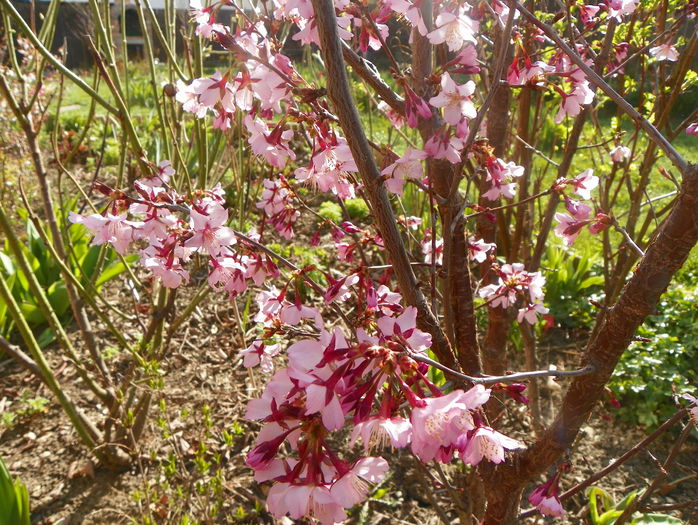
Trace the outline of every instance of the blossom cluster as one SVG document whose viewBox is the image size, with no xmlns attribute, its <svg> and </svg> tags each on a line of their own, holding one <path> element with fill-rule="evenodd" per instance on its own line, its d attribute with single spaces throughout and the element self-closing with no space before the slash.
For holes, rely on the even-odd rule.
<svg viewBox="0 0 698 525">
<path fill-rule="evenodd" d="M 246 417 L 263 421 L 263 426 L 253 448 L 247 456 L 247 464 L 254 468 L 256 481 L 274 481 L 268 500 L 269 511 L 278 518 L 288 513 L 293 519 L 308 515 L 323 523 L 333 523 L 346 517 L 344 511 L 367 498 L 371 483 L 381 482 L 388 468 L 386 460 L 379 456 L 368 455 L 389 445 L 395 448 L 409 447 L 420 460 L 449 463 L 456 454 L 465 464 L 476 465 L 485 459 L 497 464 L 505 460 L 505 451 L 522 447 L 520 443 L 487 426 L 480 409 L 489 398 L 491 392 L 480 385 L 465 391 L 457 389 L 445 394 L 427 378 L 427 366 L 417 360 L 431 346 L 430 336 L 416 328 L 416 308 L 400 308 L 400 296 L 383 287 L 367 297 L 367 306 L 376 316 L 367 330 L 358 329 L 352 341 L 336 326 L 331 332 L 321 328 L 315 337 L 297 341 L 287 348 L 288 366 L 275 372 L 260 398 L 249 401 Z M 332 433 L 348 424 L 353 427 L 349 444 L 361 442 L 363 453 L 351 462 L 341 458 L 333 446 Z M 265 355 L 278 351 L 258 341 L 247 350 L 247 355 Z M 277 312 L 264 321 L 271 326 L 283 322 L 283 307 L 272 308 Z M 308 311 L 306 315 L 314 319 L 319 313 Z M 255 357 L 249 364 L 258 363 Z"/>
<path fill-rule="evenodd" d="M 604 212 L 597 212 L 595 216 L 591 217 L 591 206 L 571 198 L 564 194 L 564 189 L 569 186 L 582 200 L 591 200 L 591 192 L 599 185 L 599 178 L 593 174 L 593 169 L 588 169 L 571 179 L 556 180 L 555 189 L 561 193 L 568 213 L 561 212 L 555 213 L 555 220 L 559 223 L 554 230 L 555 234 L 562 238 L 566 246 L 571 246 L 586 225 L 592 234 L 596 234 L 604 230 L 610 223 L 610 218 Z"/>
</svg>

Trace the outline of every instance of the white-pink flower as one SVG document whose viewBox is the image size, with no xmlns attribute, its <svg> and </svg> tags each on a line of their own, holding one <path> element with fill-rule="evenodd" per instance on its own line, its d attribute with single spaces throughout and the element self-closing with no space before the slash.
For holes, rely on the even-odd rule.
<svg viewBox="0 0 698 525">
<path fill-rule="evenodd" d="M 376 322 L 383 335 L 387 338 L 396 337 L 403 341 L 415 352 L 422 352 L 427 350 L 431 345 L 431 335 L 416 328 L 417 309 L 413 306 L 409 306 L 396 318 L 386 316 L 379 318 Z"/>
<path fill-rule="evenodd" d="M 634 12 L 637 7 L 639 0 L 607 0 L 608 4 L 608 13 L 609 17 L 615 17 L 618 22 L 622 22 L 622 16 L 630 14 Z"/>
<path fill-rule="evenodd" d="M 562 98 L 560 108 L 555 118 L 555 123 L 558 124 L 562 122 L 566 116 L 575 116 L 579 114 L 583 105 L 590 104 L 594 98 L 594 93 L 589 87 L 589 82 L 585 80 L 575 84 L 574 88 L 571 93 L 562 95 Z"/>
<path fill-rule="evenodd" d="M 599 178 L 593 174 L 593 169 L 589 168 L 570 180 L 569 183 L 574 187 L 574 191 L 581 197 L 586 200 L 591 199 L 591 191 L 597 187 L 599 183 Z"/>
<path fill-rule="evenodd" d="M 650 55 L 654 57 L 658 61 L 677 61 L 679 57 L 679 54 L 674 45 L 668 42 L 658 46 L 650 48 L 649 51 Z"/>
<path fill-rule="evenodd" d="M 475 118 L 477 114 L 472 98 L 475 88 L 475 84 L 472 80 L 460 85 L 456 83 L 446 71 L 441 78 L 441 90 L 437 96 L 430 98 L 429 103 L 435 107 L 443 108 L 444 120 L 449 124 L 456 125 L 464 118 Z"/>
<path fill-rule="evenodd" d="M 553 218 L 560 223 L 555 227 L 554 232 L 557 236 L 562 238 L 564 245 L 571 246 L 581 232 L 582 228 L 590 222 L 587 220 L 580 220 L 565 213 L 557 212 Z"/>
<path fill-rule="evenodd" d="M 447 11 L 442 12 L 436 17 L 434 30 L 428 33 L 427 37 L 431 43 L 435 45 L 446 43 L 450 52 L 457 52 L 461 50 L 466 42 L 477 43 L 475 36 L 479 28 L 479 23 L 468 17 L 465 13 L 465 8 L 461 6 L 455 14 Z"/>
<path fill-rule="evenodd" d="M 218 203 L 210 200 L 197 210 L 196 208 L 190 209 L 190 224 L 193 231 L 194 235 L 185 242 L 185 246 L 191 248 L 200 248 L 205 250 L 212 256 L 217 256 L 223 248 L 232 244 L 235 242 L 235 236 L 232 230 L 225 225 L 228 219 L 228 210 Z"/>
<path fill-rule="evenodd" d="M 270 374 L 274 371 L 274 367 L 272 357 L 278 354 L 280 350 L 280 344 L 269 345 L 265 345 L 263 341 L 256 340 L 246 349 L 240 351 L 240 354 L 244 356 L 243 365 L 248 368 L 260 365 L 261 370 L 265 373 Z"/>
<path fill-rule="evenodd" d="M 409 420 L 399 417 L 387 418 L 375 417 L 360 422 L 355 425 L 351 435 L 349 445 L 353 446 L 360 437 L 363 443 L 365 453 L 367 453 L 374 447 L 384 448 L 388 443 L 394 448 L 404 448 L 410 441 L 412 433 L 412 425 Z"/>
<path fill-rule="evenodd" d="M 333 499 L 344 508 L 350 508 L 357 504 L 366 500 L 370 486 L 367 482 L 375 484 L 381 482 L 389 468 L 387 461 L 381 457 L 367 457 L 361 459 L 347 472 L 337 480 L 335 481 L 330 490 Z"/>
<path fill-rule="evenodd" d="M 420 179 L 423 174 L 422 161 L 428 156 L 424 151 L 412 148 L 407 148 L 404 155 L 385 168 L 381 173 L 385 178 L 385 185 L 387 190 L 392 193 L 400 196 L 404 195 L 403 187 L 407 179 Z"/>
<path fill-rule="evenodd" d="M 524 447 L 519 442 L 500 433 L 489 427 L 483 427 L 476 428 L 470 435 L 465 445 L 461 450 L 461 458 L 464 463 L 471 465 L 477 465 L 484 459 L 498 464 L 504 462 L 504 449 L 510 450 Z"/>
<path fill-rule="evenodd" d="M 323 525 L 333 525 L 346 519 L 346 514 L 340 505 L 336 503 L 327 486 L 309 485 L 299 485 L 281 482 L 273 485 L 267 497 L 267 506 L 270 512 L 275 518 L 280 519 L 286 514 L 295 520 L 305 517 L 315 518 Z"/>
<path fill-rule="evenodd" d="M 124 255 L 128 249 L 130 243 L 134 237 L 134 229 L 142 226 L 142 223 L 127 220 L 127 214 L 114 215 L 110 213 L 106 213 L 105 215 L 93 214 L 85 216 L 77 214 L 71 211 L 68 218 L 71 223 L 84 225 L 94 236 L 90 244 L 94 246 L 106 243 L 110 243 L 119 254 Z"/>
<path fill-rule="evenodd" d="M 631 154 L 631 150 L 627 147 L 619 144 L 611 150 L 609 154 L 613 163 L 621 163 L 625 160 L 629 158 Z"/>
<path fill-rule="evenodd" d="M 477 385 L 468 391 L 456 390 L 444 396 L 424 399 L 425 407 L 412 408 L 411 419 L 413 431 L 411 445 L 412 451 L 424 462 L 430 461 L 436 457 L 441 448 L 453 445 L 470 430 L 474 428 L 473 418 L 470 411 L 478 408 L 489 399 L 490 392 L 481 385 Z"/>
<path fill-rule="evenodd" d="M 547 314 L 550 310 L 544 306 L 542 302 L 537 302 L 535 303 L 526 305 L 524 308 L 519 309 L 517 317 L 517 321 L 520 323 L 525 321 L 532 325 L 536 323 L 538 314 Z"/>
</svg>

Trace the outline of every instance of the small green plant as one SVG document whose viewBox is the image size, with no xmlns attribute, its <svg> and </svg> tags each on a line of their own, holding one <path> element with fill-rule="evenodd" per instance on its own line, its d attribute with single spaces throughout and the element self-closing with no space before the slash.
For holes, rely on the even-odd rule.
<svg viewBox="0 0 698 525">
<path fill-rule="evenodd" d="M 18 401 L 18 408 L 14 410 L 5 410 L 0 417 L 0 426 L 10 429 L 17 423 L 18 419 L 29 418 L 38 414 L 45 413 L 48 405 L 50 401 L 46 398 L 40 396 L 30 397 L 30 393 L 25 391 L 20 397 Z"/>
<path fill-rule="evenodd" d="M 595 266 L 597 255 L 589 250 L 582 250 L 578 253 L 571 253 L 568 249 L 552 246 L 547 249 L 545 258 L 543 262 L 543 267 L 556 269 L 546 273 L 546 302 L 556 323 L 564 327 L 581 326 L 591 321 L 591 311 L 588 301 L 589 296 L 603 284 L 603 277 L 597 274 Z"/>
<path fill-rule="evenodd" d="M 586 492 L 589 502 L 589 512 L 592 525 L 613 525 L 623 512 L 634 500 L 642 495 L 643 491 L 633 491 L 627 494 L 620 502 L 616 503 L 610 494 L 602 489 L 597 487 L 590 487 Z M 628 523 L 631 525 L 662 524 L 667 525 L 681 525 L 683 522 L 679 519 L 668 515 L 657 513 L 642 513 L 636 512 Z"/>
<path fill-rule="evenodd" d="M 30 525 L 29 495 L 27 489 L 19 480 L 13 480 L 2 459 L 0 459 L 0 525 Z"/>
<path fill-rule="evenodd" d="M 72 256 L 66 262 L 86 290 L 99 290 L 103 284 L 113 279 L 125 271 L 126 267 L 122 261 L 118 259 L 113 251 L 89 245 L 90 237 L 84 228 L 69 228 Z M 25 220 L 26 242 L 22 245 L 24 254 L 41 286 L 46 292 L 48 300 L 59 319 L 67 320 L 67 315 L 70 307 L 64 279 L 61 274 L 60 267 L 47 248 L 39 233 L 23 209 L 17 210 Z M 45 328 L 48 323 L 26 279 L 12 255 L 7 242 L 0 253 L 0 274 L 4 277 L 26 320 L 39 336 L 37 338 L 41 346 L 45 346 L 53 340 L 54 334 L 50 328 Z M 0 306 L 0 335 L 6 337 L 12 334 L 14 323 L 7 311 L 7 305 L 3 302 Z M 58 222 L 65 231 L 70 224 L 67 219 L 70 211 L 75 209 L 77 201 L 71 200 L 59 213 Z M 130 262 L 136 258 L 130 255 L 126 260 Z"/>
<path fill-rule="evenodd" d="M 336 224 L 340 224 L 342 221 L 342 210 L 340 206 L 336 203 L 331 201 L 322 202 L 318 211 L 318 215 L 328 220 L 330 220 Z"/>
<path fill-rule="evenodd" d="M 366 203 L 363 199 L 349 199 L 344 202 L 347 212 L 352 220 L 360 220 L 364 219 L 369 216 L 370 211 Z"/>
</svg>

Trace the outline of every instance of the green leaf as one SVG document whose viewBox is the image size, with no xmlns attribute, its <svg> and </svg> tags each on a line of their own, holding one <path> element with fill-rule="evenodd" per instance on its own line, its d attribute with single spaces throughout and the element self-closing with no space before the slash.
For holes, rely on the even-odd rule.
<svg viewBox="0 0 698 525">
<path fill-rule="evenodd" d="M 2 265 L 1 269 L 5 275 L 11 275 L 15 273 L 16 269 L 12 259 L 7 255 L 4 252 L 0 251 L 0 262 Z"/>
<path fill-rule="evenodd" d="M 69 307 L 68 295 L 64 281 L 56 281 L 49 287 L 47 295 L 48 300 L 57 317 L 59 318 L 65 314 Z"/>
<path fill-rule="evenodd" d="M 106 267 L 97 280 L 94 286 L 99 286 L 118 276 L 126 270 L 126 266 L 123 262 L 119 261 Z M 140 256 L 136 254 L 125 256 L 124 259 L 129 265 L 137 261 Z"/>
</svg>

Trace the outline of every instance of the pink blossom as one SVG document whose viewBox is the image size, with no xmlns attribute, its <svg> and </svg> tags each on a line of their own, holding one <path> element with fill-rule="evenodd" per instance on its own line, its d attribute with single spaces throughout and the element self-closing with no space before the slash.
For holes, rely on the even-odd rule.
<svg viewBox="0 0 698 525">
<path fill-rule="evenodd" d="M 474 428 L 473 416 L 470 411 L 478 408 L 489 399 L 490 392 L 480 385 L 476 385 L 468 391 L 456 390 L 444 396 L 424 399 L 424 406 L 413 408 L 411 415 L 412 429 L 412 439 L 411 443 L 412 451 L 424 462 L 437 458 L 440 449 L 449 447 L 455 444 L 458 439 Z"/>
<path fill-rule="evenodd" d="M 454 73 L 465 74 L 477 74 L 480 70 L 479 63 L 477 59 L 477 51 L 474 45 L 468 43 L 458 54 L 452 62 L 456 67 L 452 70 Z"/>
<path fill-rule="evenodd" d="M 554 233 L 563 239 L 564 245 L 571 246 L 574 242 L 584 226 L 590 223 L 588 220 L 580 220 L 567 214 L 558 212 L 554 218 L 560 223 L 554 228 Z"/>
<path fill-rule="evenodd" d="M 390 192 L 400 196 L 404 195 L 403 187 L 406 180 L 410 178 L 413 179 L 421 179 L 423 172 L 421 161 L 427 157 L 426 153 L 422 150 L 411 148 L 407 148 L 404 155 L 385 168 L 381 173 L 385 178 L 386 189 Z"/>
<path fill-rule="evenodd" d="M 185 242 L 185 246 L 192 248 L 200 248 L 204 249 L 211 255 L 216 257 L 224 247 L 235 243 L 235 236 L 232 230 L 224 225 L 228 219 L 228 211 L 223 206 L 216 202 L 211 201 L 200 207 L 198 211 L 196 207 L 190 210 L 190 224 L 194 234 L 192 237 Z"/>
<path fill-rule="evenodd" d="M 429 102 L 433 107 L 443 108 L 444 119 L 448 124 L 455 125 L 459 123 L 462 118 L 475 118 L 477 114 L 475 107 L 471 99 L 475 89 L 475 84 L 472 80 L 460 85 L 456 84 L 447 72 L 441 76 L 441 92 L 436 96 L 431 98 Z"/>
<path fill-rule="evenodd" d="M 542 514 L 560 517 L 564 516 L 564 510 L 558 496 L 558 492 L 559 472 L 555 472 L 557 473 L 544 484 L 536 488 L 529 496 L 529 502 L 537 508 Z"/>
<path fill-rule="evenodd" d="M 288 97 L 289 87 L 284 79 L 264 64 L 248 61 L 248 68 L 253 81 L 251 88 L 254 92 L 255 96 L 261 101 L 261 110 L 272 110 L 276 113 L 282 113 L 281 103 Z M 288 59 L 284 55 L 278 54 L 272 56 L 269 60 L 270 65 L 274 66 L 278 70 L 283 69 Z"/>
<path fill-rule="evenodd" d="M 337 393 L 326 386 L 318 384 L 312 384 L 306 387 L 306 415 L 317 413 L 321 414 L 323 426 L 329 430 L 335 430 L 341 428 L 344 424 L 344 419 L 345 415 Z"/>
<path fill-rule="evenodd" d="M 387 0 L 387 5 L 394 11 L 398 13 L 403 14 L 413 27 L 417 28 L 417 29 L 422 36 L 426 36 L 428 31 L 422 17 L 419 5 L 409 0 Z"/>
<path fill-rule="evenodd" d="M 535 303 L 526 305 L 524 308 L 519 309 L 517 317 L 517 322 L 521 323 L 525 320 L 527 322 L 532 325 L 536 323 L 538 314 L 546 314 L 550 311 L 540 301 Z"/>
<path fill-rule="evenodd" d="M 397 128 L 401 128 L 405 125 L 405 121 L 404 117 L 397 112 L 388 105 L 385 101 L 382 100 L 378 102 L 377 107 L 381 112 L 385 114 L 388 119 L 393 127 Z"/>
<path fill-rule="evenodd" d="M 375 446 L 382 448 L 386 446 L 389 442 L 392 447 L 397 448 L 403 448 L 410 442 L 412 431 L 412 425 L 409 420 L 404 419 L 400 417 L 387 418 L 375 417 L 355 424 L 349 444 L 352 447 L 360 437 L 363 443 L 365 453 L 368 453 L 371 448 Z"/>
<path fill-rule="evenodd" d="M 678 60 L 679 54 L 674 45 L 670 43 L 666 43 L 649 49 L 649 53 L 658 61 L 674 61 Z"/>
<path fill-rule="evenodd" d="M 347 300 L 350 296 L 349 286 L 350 287 L 359 282 L 359 274 L 353 274 L 346 277 L 336 280 L 329 278 L 330 283 L 324 296 L 325 304 L 329 304 L 334 301 L 341 302 Z"/>
<path fill-rule="evenodd" d="M 255 119 L 249 114 L 244 117 L 243 123 L 250 134 L 248 142 L 251 146 L 253 152 L 257 155 L 261 156 L 270 164 L 278 169 L 282 169 L 286 166 L 287 159 L 295 160 L 296 156 L 288 145 L 294 134 L 291 129 L 284 130 L 281 123 L 277 125 L 274 129 L 270 131 L 265 123 L 260 119 Z"/>
<path fill-rule="evenodd" d="M 336 503 L 327 486 L 323 485 L 298 485 L 285 482 L 280 482 L 272 486 L 267 497 L 267 506 L 271 514 L 278 519 L 287 514 L 294 520 L 307 516 L 316 519 L 323 525 L 331 525 L 346 519 L 346 514 L 340 505 Z"/>
<path fill-rule="evenodd" d="M 594 24 L 597 20 L 596 16 L 600 9 L 600 6 L 590 5 L 582 5 L 580 7 L 582 22 L 585 26 L 589 26 Z"/>
<path fill-rule="evenodd" d="M 377 324 L 380 330 L 385 337 L 397 336 L 409 346 L 412 351 L 419 352 L 426 351 L 431 345 L 431 335 L 416 328 L 417 309 L 413 306 L 409 306 L 396 318 L 385 316 L 378 319 Z"/>
<path fill-rule="evenodd" d="M 457 52 L 461 50 L 466 42 L 477 43 L 475 37 L 480 25 L 465 14 L 465 7 L 460 7 L 456 14 L 446 11 L 439 13 L 435 20 L 435 29 L 426 36 L 433 45 L 446 43 L 450 52 Z"/>
<path fill-rule="evenodd" d="M 618 22 L 622 22 L 622 16 L 625 15 L 632 14 L 637 7 L 639 0 L 606 0 L 607 4 L 608 11 L 609 17 L 615 17 Z"/>
<path fill-rule="evenodd" d="M 114 215 L 110 213 L 106 213 L 105 215 L 93 214 L 85 216 L 77 214 L 71 211 L 68 218 L 71 223 L 76 224 L 81 224 L 94 234 L 93 238 L 90 245 L 94 246 L 109 243 L 113 246 L 117 253 L 124 255 L 127 251 L 131 241 L 134 239 L 134 232 L 136 228 L 140 228 L 143 223 L 136 222 L 127 220 L 127 214 Z"/>
<path fill-rule="evenodd" d="M 194 84 L 186 85 L 181 80 L 177 80 L 176 87 L 177 85 L 177 92 L 175 97 L 178 102 L 182 103 L 182 109 L 187 112 L 194 113 L 197 118 L 202 118 L 206 115 L 208 108 L 199 102 L 199 95 L 194 90 Z"/>
<path fill-rule="evenodd" d="M 417 128 L 419 121 L 419 117 L 426 119 L 430 118 L 432 114 L 428 104 L 420 97 L 405 83 L 403 85 L 405 92 L 405 114 L 408 126 L 412 128 Z"/>
<path fill-rule="evenodd" d="M 347 179 L 345 173 L 356 172 L 357 168 L 350 149 L 345 139 L 338 137 L 336 145 L 328 145 L 313 155 L 309 168 L 297 168 L 294 173 L 297 181 L 302 182 L 308 182 L 324 192 L 330 191 L 341 198 L 345 199 L 354 197 L 354 187 Z"/>
<path fill-rule="evenodd" d="M 441 265 L 443 258 L 443 238 L 438 238 L 434 241 L 432 241 L 432 236 L 428 233 L 421 242 L 421 249 L 424 256 L 424 263 Z"/>
<path fill-rule="evenodd" d="M 211 257 L 211 263 L 213 268 L 209 275 L 208 280 L 209 286 L 215 289 L 222 285 L 223 289 L 230 292 L 234 295 L 242 293 L 247 290 L 247 285 L 245 277 L 245 266 L 235 258 L 231 256 L 225 256 L 223 257 Z"/>
<path fill-rule="evenodd" d="M 694 123 L 692 123 L 687 126 L 686 131 L 687 134 L 698 136 L 698 122 Z"/>
<path fill-rule="evenodd" d="M 482 263 L 486 260 L 488 252 L 496 249 L 496 244 L 492 243 L 487 243 L 482 240 L 471 236 L 468 240 L 468 255 L 470 260 L 474 260 L 478 263 Z"/>
<path fill-rule="evenodd" d="M 315 321 L 315 325 L 319 328 L 323 327 L 323 322 L 321 314 L 316 308 L 307 306 L 300 304 L 294 304 L 288 303 L 283 306 L 279 316 L 279 319 L 284 323 L 293 326 L 297 325 L 303 319 L 312 319 Z"/>
<path fill-rule="evenodd" d="M 193 91 L 199 95 L 199 103 L 204 106 L 210 109 L 214 109 L 218 106 L 224 110 L 231 113 L 236 111 L 234 100 L 235 87 L 227 81 L 228 76 L 222 76 L 220 72 L 216 72 L 213 76 L 206 78 L 198 78 L 193 81 L 191 85 Z"/>
<path fill-rule="evenodd" d="M 461 162 L 461 152 L 464 146 L 464 139 L 458 136 L 451 137 L 450 131 L 446 129 L 442 129 L 427 140 L 424 146 L 424 150 L 430 158 L 441 159 L 445 159 L 454 164 Z M 462 122 L 467 123 L 464 119 Z"/>
<path fill-rule="evenodd" d="M 590 168 L 584 171 L 569 181 L 570 184 L 574 187 L 574 191 L 581 197 L 586 200 L 591 199 L 591 191 L 597 187 L 599 183 L 599 178 L 593 174 L 593 169 Z"/>
<path fill-rule="evenodd" d="M 184 269 L 176 258 L 166 259 L 158 257 L 144 257 L 141 261 L 142 266 L 150 270 L 155 276 L 159 278 L 164 286 L 171 289 L 178 288 L 183 282 L 187 282 L 190 277 L 188 272 Z"/>
<path fill-rule="evenodd" d="M 303 339 L 292 344 L 287 350 L 290 366 L 301 371 L 308 372 L 321 361 L 323 355 L 324 349 L 323 345 L 317 341 L 312 339 Z"/>
<path fill-rule="evenodd" d="M 258 313 L 254 317 L 255 322 L 267 323 L 269 320 L 277 318 L 282 307 L 283 295 L 278 291 L 276 287 L 272 286 L 267 290 L 263 290 L 258 293 L 256 297 L 256 301 L 259 309 Z"/>
<path fill-rule="evenodd" d="M 476 429 L 470 434 L 466 444 L 461 449 L 461 458 L 465 464 L 476 465 L 485 459 L 498 464 L 504 462 L 504 449 L 510 450 L 524 447 L 519 442 L 500 433 L 489 427 L 482 426 Z"/>
<path fill-rule="evenodd" d="M 344 508 L 350 508 L 359 503 L 365 501 L 368 496 L 369 488 L 367 481 L 374 484 L 382 481 L 389 467 L 387 461 L 381 457 L 369 457 L 360 459 L 348 472 L 335 481 L 330 490 L 333 499 Z"/>
<path fill-rule="evenodd" d="M 488 160 L 486 165 L 487 175 L 486 180 L 491 182 L 492 186 L 482 197 L 492 201 L 496 200 L 502 196 L 506 198 L 512 198 L 515 196 L 516 184 L 511 179 L 521 177 L 524 172 L 524 168 L 512 162 L 506 163 L 501 159 L 495 157 L 494 160 Z"/>
<path fill-rule="evenodd" d="M 593 101 L 595 94 L 589 87 L 588 81 L 583 81 L 577 83 L 571 93 L 563 93 L 560 108 L 555 118 L 555 123 L 558 124 L 562 122 L 566 116 L 575 116 L 579 114 L 581 110 L 581 106 L 589 104 Z"/>
<path fill-rule="evenodd" d="M 575 219 L 580 220 L 584 220 L 588 218 L 591 212 L 591 207 L 578 201 L 571 199 L 565 195 L 565 206 L 567 210 Z"/>
<path fill-rule="evenodd" d="M 622 163 L 626 159 L 630 158 L 631 152 L 629 148 L 622 145 L 618 145 L 611 150 L 609 154 L 613 163 Z"/>
<path fill-rule="evenodd" d="M 272 357 L 278 354 L 280 350 L 280 344 L 269 345 L 265 345 L 263 341 L 256 340 L 246 349 L 240 351 L 240 354 L 244 356 L 243 365 L 248 368 L 260 365 L 261 370 L 265 373 L 270 374 L 274 371 L 274 367 Z"/>
</svg>

